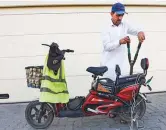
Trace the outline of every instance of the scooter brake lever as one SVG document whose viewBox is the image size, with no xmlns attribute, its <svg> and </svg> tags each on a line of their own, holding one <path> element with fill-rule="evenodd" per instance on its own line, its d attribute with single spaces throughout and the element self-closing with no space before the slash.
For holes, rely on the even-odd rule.
<svg viewBox="0 0 166 130">
<path fill-rule="evenodd" d="M 147 85 L 148 89 L 151 91 L 152 91 L 152 87 L 151 89 L 150 85 Z"/>
</svg>

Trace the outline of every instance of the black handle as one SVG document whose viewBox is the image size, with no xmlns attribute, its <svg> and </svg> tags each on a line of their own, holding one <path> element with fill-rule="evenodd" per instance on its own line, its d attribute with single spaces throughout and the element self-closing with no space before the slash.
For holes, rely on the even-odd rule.
<svg viewBox="0 0 166 130">
<path fill-rule="evenodd" d="M 136 53 L 135 52 L 134 60 L 131 60 L 130 46 L 130 43 L 127 43 L 128 54 L 128 58 L 130 66 L 130 75 L 134 74 L 133 73 L 133 67 L 137 59 L 139 51 L 141 47 L 142 43 L 140 42 L 139 42 Z"/>
<path fill-rule="evenodd" d="M 130 47 L 130 43 L 127 43 L 128 53 L 128 58 L 130 64 L 131 62 L 131 58 Z"/>
<path fill-rule="evenodd" d="M 9 98 L 9 94 L 0 94 L 0 99 L 8 99 Z"/>
<path fill-rule="evenodd" d="M 136 53 L 134 59 L 133 63 L 135 63 L 138 56 L 138 54 L 142 44 L 143 43 L 139 42 Z"/>
</svg>

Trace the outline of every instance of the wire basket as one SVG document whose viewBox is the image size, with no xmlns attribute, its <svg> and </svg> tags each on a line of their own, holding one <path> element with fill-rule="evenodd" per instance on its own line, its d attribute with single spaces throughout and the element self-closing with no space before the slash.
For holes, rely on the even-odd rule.
<svg viewBox="0 0 166 130">
<path fill-rule="evenodd" d="M 27 86 L 33 88 L 40 88 L 41 84 L 42 77 L 43 73 L 42 75 L 43 70 L 43 66 L 27 66 L 29 67 L 25 67 L 26 72 Z"/>
</svg>

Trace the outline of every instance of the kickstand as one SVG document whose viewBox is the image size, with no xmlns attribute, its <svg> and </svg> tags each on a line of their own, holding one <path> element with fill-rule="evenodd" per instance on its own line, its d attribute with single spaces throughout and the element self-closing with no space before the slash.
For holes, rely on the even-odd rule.
<svg viewBox="0 0 166 130">
<path fill-rule="evenodd" d="M 143 123 L 140 122 L 140 120 L 137 120 L 133 119 L 131 123 L 130 130 L 138 130 L 144 128 Z M 142 122 L 143 122 L 143 121 L 142 120 Z M 143 125 L 140 125 L 141 124 Z"/>
<path fill-rule="evenodd" d="M 153 103 L 149 100 L 146 100 L 147 103 Z"/>
<path fill-rule="evenodd" d="M 138 130 L 138 121 L 133 119 L 131 123 L 130 130 Z"/>
</svg>

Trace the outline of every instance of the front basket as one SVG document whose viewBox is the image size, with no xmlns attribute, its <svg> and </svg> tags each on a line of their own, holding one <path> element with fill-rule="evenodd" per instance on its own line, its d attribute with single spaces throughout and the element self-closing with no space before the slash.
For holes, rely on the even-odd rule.
<svg viewBox="0 0 166 130">
<path fill-rule="evenodd" d="M 25 67 L 26 72 L 27 86 L 33 88 L 40 88 L 41 84 L 42 77 L 43 67 L 44 66 L 27 66 L 29 67 Z"/>
</svg>

